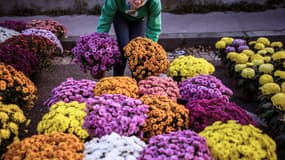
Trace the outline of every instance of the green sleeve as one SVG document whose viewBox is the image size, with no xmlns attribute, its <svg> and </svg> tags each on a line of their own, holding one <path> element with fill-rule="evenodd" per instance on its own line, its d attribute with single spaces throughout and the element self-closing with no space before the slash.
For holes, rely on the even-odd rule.
<svg viewBox="0 0 285 160">
<path fill-rule="evenodd" d="M 150 3 L 149 10 L 149 15 L 147 23 L 146 33 L 146 37 L 153 40 L 153 41 L 157 42 L 160 34 L 161 32 L 161 4 L 160 0 L 153 0 L 153 3 Z"/>
<path fill-rule="evenodd" d="M 105 2 L 101 10 L 101 15 L 100 15 L 97 27 L 97 32 L 103 32 L 108 33 L 110 30 L 113 20 L 113 18 L 117 10 L 116 0 L 105 0 Z"/>
</svg>

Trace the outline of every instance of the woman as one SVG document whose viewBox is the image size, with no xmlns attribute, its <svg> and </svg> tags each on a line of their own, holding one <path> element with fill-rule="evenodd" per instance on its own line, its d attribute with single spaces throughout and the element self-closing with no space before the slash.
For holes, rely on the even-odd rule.
<svg viewBox="0 0 285 160">
<path fill-rule="evenodd" d="M 97 28 L 97 32 L 103 32 L 108 33 L 110 30 L 112 22 L 113 23 L 117 39 L 121 53 L 120 59 L 122 63 L 115 63 L 113 75 L 116 76 L 120 76 L 124 75 L 124 72 L 126 64 L 126 59 L 123 53 L 123 47 L 131 40 L 136 37 L 141 36 L 145 36 L 150 39 L 156 42 L 158 41 L 159 36 L 161 32 L 161 4 L 160 0 L 105 0 L 105 3 L 102 8 Z"/>
</svg>

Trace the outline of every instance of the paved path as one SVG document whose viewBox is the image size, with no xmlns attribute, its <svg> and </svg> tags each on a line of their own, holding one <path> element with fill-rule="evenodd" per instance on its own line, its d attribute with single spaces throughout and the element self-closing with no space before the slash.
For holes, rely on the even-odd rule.
<svg viewBox="0 0 285 160">
<path fill-rule="evenodd" d="M 269 10 L 262 12 L 213 12 L 205 14 L 186 14 L 180 15 L 176 14 L 164 13 L 162 15 L 162 34 L 185 33 L 210 33 L 214 32 L 218 33 L 229 32 L 241 32 L 264 31 L 281 31 L 285 32 L 285 8 L 280 8 L 273 10 Z M 16 17 L 5 17 L 7 16 L 0 17 L 0 22 L 7 20 L 20 20 L 29 21 L 33 19 L 41 19 L 52 18 L 66 25 L 68 29 L 69 36 L 77 36 L 94 32 L 96 29 L 98 18 L 98 16 L 94 15 L 77 15 L 71 16 L 60 16 L 56 17 L 42 16 Z M 113 29 L 109 34 L 114 34 Z"/>
</svg>

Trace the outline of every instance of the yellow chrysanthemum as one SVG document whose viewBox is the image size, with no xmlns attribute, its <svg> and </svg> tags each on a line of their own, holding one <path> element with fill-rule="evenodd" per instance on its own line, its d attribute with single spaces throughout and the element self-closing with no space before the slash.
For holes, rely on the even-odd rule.
<svg viewBox="0 0 285 160">
<path fill-rule="evenodd" d="M 236 64 L 235 67 L 235 72 L 240 72 L 245 68 L 247 67 L 247 64 Z"/>
<path fill-rule="evenodd" d="M 0 140 L 3 139 L 8 139 L 10 136 L 10 131 L 7 129 L 0 129 Z"/>
<path fill-rule="evenodd" d="M 283 47 L 283 43 L 279 41 L 276 41 L 271 43 L 271 47 L 278 48 L 282 48 Z"/>
<path fill-rule="evenodd" d="M 251 56 L 255 54 L 252 50 L 248 49 L 246 49 L 241 52 L 242 53 L 243 53 L 250 57 Z"/>
<path fill-rule="evenodd" d="M 283 93 L 279 93 L 275 94 L 275 95 L 271 97 L 272 104 L 277 108 L 283 111 L 285 111 L 285 103 L 284 98 L 285 100 L 285 94 Z"/>
<path fill-rule="evenodd" d="M 258 66 L 262 64 L 264 64 L 264 59 L 254 59 L 251 61 L 254 65 Z"/>
<path fill-rule="evenodd" d="M 253 67 L 254 65 L 255 64 L 251 62 L 247 62 L 246 65 L 249 67 Z"/>
<path fill-rule="evenodd" d="M 263 134 L 261 130 L 251 125 L 242 125 L 237 123 L 233 120 L 231 120 L 226 123 L 222 123 L 218 121 L 211 125 L 205 128 L 199 135 L 205 138 L 210 149 L 212 158 L 215 159 L 264 159 L 277 160 L 276 149 L 276 144 L 267 134 Z"/>
<path fill-rule="evenodd" d="M 264 56 L 264 62 L 269 63 L 271 61 L 271 57 L 269 56 Z"/>
<path fill-rule="evenodd" d="M 255 73 L 254 69 L 250 68 L 244 68 L 241 73 L 241 76 L 244 78 L 252 79 L 255 75 Z"/>
<path fill-rule="evenodd" d="M 277 70 L 274 72 L 274 76 L 276 77 L 280 77 L 280 78 L 285 80 L 285 71 Z"/>
<path fill-rule="evenodd" d="M 266 55 L 267 53 L 268 52 L 264 49 L 260 49 L 262 50 L 258 50 L 257 53 L 258 54 L 262 55 Z"/>
<path fill-rule="evenodd" d="M 270 47 L 266 47 L 264 50 L 268 51 L 266 52 L 271 54 L 275 53 L 275 52 L 274 48 Z"/>
<path fill-rule="evenodd" d="M 281 90 L 280 86 L 276 83 L 267 83 L 265 84 L 261 87 L 259 88 L 261 91 L 263 95 L 269 95 L 277 93 L 279 93 Z"/>
<path fill-rule="evenodd" d="M 265 58 L 261 55 L 259 54 L 255 54 L 250 56 L 251 61 L 257 59 L 263 59 Z"/>
<path fill-rule="evenodd" d="M 200 74 L 204 74 L 208 75 L 213 73 L 215 70 L 215 68 L 213 64 L 209 63 L 206 59 L 202 58 L 198 58 L 191 56 L 179 56 L 171 62 L 167 74 L 172 77 L 179 76 L 180 78 L 176 80 L 179 81 L 183 79 L 192 77 L 196 76 Z"/>
<path fill-rule="evenodd" d="M 52 105 L 48 113 L 45 114 L 42 119 L 38 124 L 37 129 L 38 133 L 51 133 L 56 131 L 63 132 L 67 132 L 75 135 L 79 137 L 83 140 L 85 140 L 88 136 L 88 132 L 84 129 L 82 128 L 83 122 L 83 120 L 87 113 L 85 111 L 86 106 L 85 103 L 79 103 L 75 101 L 69 103 L 65 103 L 61 101 Z"/>
<path fill-rule="evenodd" d="M 272 76 L 268 74 L 264 74 L 260 76 L 259 80 L 259 84 L 262 85 L 266 84 L 267 83 L 273 83 L 274 81 Z"/>
<path fill-rule="evenodd" d="M 254 47 L 256 50 L 260 50 L 265 48 L 265 45 L 262 43 L 257 42 L 254 46 Z"/>
<path fill-rule="evenodd" d="M 0 112 L 0 121 L 2 124 L 6 123 L 9 118 L 8 114 L 4 112 Z"/>
<path fill-rule="evenodd" d="M 226 42 L 221 40 L 219 41 L 217 41 L 215 45 L 215 48 L 218 49 L 224 49 L 226 46 Z"/>
<path fill-rule="evenodd" d="M 237 64 L 244 64 L 248 62 L 249 58 L 246 54 L 241 53 L 237 55 L 235 61 Z"/>
<path fill-rule="evenodd" d="M 226 58 L 232 60 L 230 61 L 235 61 L 236 58 L 238 54 L 237 52 L 230 52 L 228 53 Z"/>
<path fill-rule="evenodd" d="M 248 43 L 250 46 L 254 46 L 257 42 L 258 41 L 251 41 Z"/>
<path fill-rule="evenodd" d="M 271 42 L 270 41 L 268 38 L 264 37 L 261 37 L 257 39 L 257 42 L 260 43 L 265 44 L 263 45 L 269 46 Z"/>
<path fill-rule="evenodd" d="M 12 133 L 15 133 L 13 134 L 18 135 L 18 132 L 19 128 L 17 124 L 12 122 L 11 121 L 8 125 L 8 127 Z"/>
<path fill-rule="evenodd" d="M 23 113 L 19 112 L 15 112 L 17 113 L 14 113 L 13 118 L 12 116 L 13 120 L 16 120 L 14 121 L 18 122 L 22 123 L 26 121 L 26 118 Z"/>
<path fill-rule="evenodd" d="M 227 45 L 231 45 L 234 39 L 230 37 L 222 37 L 221 40 L 222 41 L 226 42 Z"/>
<path fill-rule="evenodd" d="M 273 72 L 274 68 L 274 66 L 270 63 L 266 63 L 268 64 L 261 64 L 259 67 L 259 72 L 265 73 L 269 73 Z"/>
<path fill-rule="evenodd" d="M 281 51 L 279 51 L 273 54 L 272 57 L 272 58 L 274 61 L 277 60 L 285 59 L 285 51 L 283 50 Z"/>
</svg>

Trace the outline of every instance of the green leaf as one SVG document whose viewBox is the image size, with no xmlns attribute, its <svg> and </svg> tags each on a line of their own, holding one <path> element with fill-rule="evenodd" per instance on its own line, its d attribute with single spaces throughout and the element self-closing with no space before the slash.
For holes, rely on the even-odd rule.
<svg viewBox="0 0 285 160">
<path fill-rule="evenodd" d="M 243 85 L 245 81 L 244 79 L 238 79 L 237 85 L 240 87 L 243 87 Z"/>
</svg>

